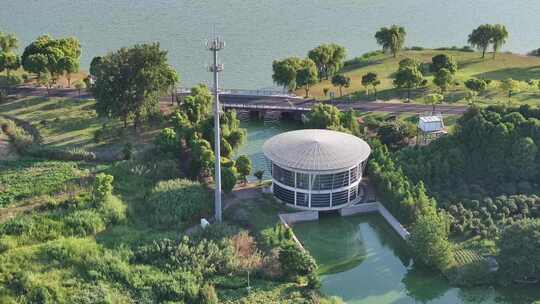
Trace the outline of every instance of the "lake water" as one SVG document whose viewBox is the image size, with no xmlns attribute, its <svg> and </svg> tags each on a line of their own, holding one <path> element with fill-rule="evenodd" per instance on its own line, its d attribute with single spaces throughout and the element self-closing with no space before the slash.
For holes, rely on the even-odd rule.
<svg viewBox="0 0 540 304">
<path fill-rule="evenodd" d="M 318 262 L 322 275 L 322 292 L 328 295 L 340 296 L 347 304 L 397 304 L 420 303 L 443 304 L 493 304 L 529 304 L 540 299 L 540 290 L 532 288 L 513 288 L 505 289 L 489 287 L 471 288 L 466 289 L 451 287 L 442 275 L 413 266 L 411 256 L 404 243 L 379 215 L 365 215 L 342 218 L 337 216 L 323 217 L 318 221 L 295 224 L 293 228 L 296 235 Z"/>
<path fill-rule="evenodd" d="M 217 1 L 213 0 L 41 0 L 2 0 L 0 12 L 0 31 L 14 32 L 19 36 L 23 47 L 41 34 L 49 33 L 55 36 L 73 35 L 79 38 L 83 47 L 82 66 L 86 68 L 93 57 L 121 47 L 143 42 L 159 41 L 164 49 L 168 49 L 170 62 L 180 71 L 183 85 L 190 85 L 211 79 L 205 69 L 211 58 L 204 47 L 204 40 L 211 33 L 214 24 L 219 33 L 225 37 L 227 45 L 220 55 L 225 66 L 223 74 L 223 86 L 231 88 L 260 88 L 272 86 L 271 73 L 271 63 L 274 59 L 293 55 L 304 56 L 309 49 L 323 42 L 335 42 L 346 46 L 351 57 L 377 48 L 373 35 L 378 28 L 395 23 L 404 26 L 408 32 L 406 46 L 416 45 L 434 47 L 466 44 L 467 36 L 473 28 L 483 23 L 504 23 L 510 32 L 510 37 L 504 49 L 522 53 L 540 47 L 540 33 L 539 29 L 540 1 L 522 0 L 454 0 L 450 1 L 438 0 L 305 0 L 301 1 L 281 0 L 250 1 L 242 0 Z"/>
</svg>

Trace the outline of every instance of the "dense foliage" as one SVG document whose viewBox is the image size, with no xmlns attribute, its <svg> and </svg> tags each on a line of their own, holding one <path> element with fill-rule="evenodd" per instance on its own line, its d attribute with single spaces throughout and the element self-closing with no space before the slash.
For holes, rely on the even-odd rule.
<svg viewBox="0 0 540 304">
<path fill-rule="evenodd" d="M 519 221 L 503 230 L 499 243 L 500 252 L 498 260 L 500 264 L 500 277 L 503 282 L 510 283 L 514 280 L 525 280 L 528 278 L 534 278 L 538 279 L 540 276 L 540 219 L 533 220 L 529 219 Z"/>
<path fill-rule="evenodd" d="M 182 227 L 192 222 L 192 220 L 210 213 L 211 209 L 211 200 L 207 189 L 200 183 L 182 179 L 175 179 L 166 181 L 159 182 L 152 191 L 147 200 L 147 209 L 150 215 L 151 222 L 155 225 L 162 228 L 167 228 Z"/>
<path fill-rule="evenodd" d="M 514 195 L 510 196 L 498 196 L 493 199 L 488 197 L 481 200 L 471 200 L 467 199 L 456 203 L 452 202 L 447 206 L 447 210 L 451 216 L 452 223 L 451 228 L 452 232 L 459 235 L 472 236 L 480 235 L 484 238 L 496 238 L 501 230 L 505 227 L 525 218 L 540 218 L 540 198 L 535 195 L 528 196 L 522 195 Z"/>
<path fill-rule="evenodd" d="M 122 48 L 101 58 L 93 67 L 95 82 L 91 89 L 92 93 L 96 99 L 96 110 L 99 115 L 107 117 L 115 117 L 122 118 L 125 127 L 129 118 L 133 118 L 135 128 L 139 125 L 143 119 L 156 110 L 159 98 L 179 80 L 176 71 L 167 63 L 167 52 L 160 49 L 159 44 L 143 44 L 128 48 Z"/>
<path fill-rule="evenodd" d="M 32 196 L 48 194 L 53 194 L 67 189 L 70 181 L 84 176 L 84 172 L 78 170 L 75 163 L 50 161 L 23 160 L 21 161 L 0 161 L 0 207 L 4 207 L 8 205 Z"/>
<path fill-rule="evenodd" d="M 481 109 L 471 108 L 458 122 L 455 134 L 446 136 L 424 147 L 407 148 L 398 153 L 398 160 L 402 165 L 405 173 L 414 181 L 423 181 L 430 192 L 436 196 L 442 202 L 450 200 L 455 201 L 461 198 L 467 198 L 480 200 L 487 196 L 494 196 L 502 194 L 510 195 L 518 193 L 528 193 L 537 188 L 539 173 L 538 161 L 540 156 L 537 145 L 540 140 L 540 110 L 523 106 L 519 108 L 508 108 L 500 106 Z"/>
</svg>

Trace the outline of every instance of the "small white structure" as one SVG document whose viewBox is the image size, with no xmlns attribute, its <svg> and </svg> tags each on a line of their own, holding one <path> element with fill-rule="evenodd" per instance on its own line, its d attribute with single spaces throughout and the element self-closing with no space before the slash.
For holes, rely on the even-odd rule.
<svg viewBox="0 0 540 304">
<path fill-rule="evenodd" d="M 431 141 L 441 136 L 446 134 L 444 123 L 443 116 L 439 113 L 427 113 L 419 117 L 417 143 L 420 144 L 427 144 Z"/>
<path fill-rule="evenodd" d="M 334 210 L 357 203 L 361 198 L 361 189 L 359 185 L 362 178 L 362 174 L 371 150 L 368 144 L 356 136 L 336 131 L 317 129 L 306 129 L 282 133 L 271 138 L 263 146 L 263 151 L 268 163 L 272 178 L 272 192 L 276 198 L 293 207 L 305 210 Z"/>
<path fill-rule="evenodd" d="M 200 224 L 203 229 L 207 228 L 210 224 L 205 218 L 201 218 L 200 223 Z"/>
</svg>

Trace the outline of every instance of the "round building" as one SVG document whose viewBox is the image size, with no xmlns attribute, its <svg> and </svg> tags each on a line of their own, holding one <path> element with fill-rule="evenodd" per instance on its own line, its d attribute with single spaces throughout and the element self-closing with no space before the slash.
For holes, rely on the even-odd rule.
<svg viewBox="0 0 540 304">
<path fill-rule="evenodd" d="M 361 199 L 359 192 L 359 186 L 364 168 L 367 162 L 371 149 L 365 141 L 355 136 L 337 131 L 318 129 L 306 129 L 282 133 L 271 138 L 264 143 L 263 151 L 269 166 L 272 178 L 272 190 L 275 197 L 294 208 L 313 210 L 327 210 L 338 209 L 357 202 Z"/>
</svg>

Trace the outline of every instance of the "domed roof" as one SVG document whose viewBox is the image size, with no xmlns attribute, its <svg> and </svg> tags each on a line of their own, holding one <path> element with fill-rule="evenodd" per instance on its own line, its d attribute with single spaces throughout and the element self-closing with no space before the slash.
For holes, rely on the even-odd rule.
<svg viewBox="0 0 540 304">
<path fill-rule="evenodd" d="M 371 151 L 371 149 L 365 141 L 355 136 L 341 132 L 322 129 L 306 129 L 282 133 L 271 138 L 264 143 L 263 148 L 263 152 L 266 158 L 279 165 L 294 169 L 308 171 L 331 171 L 350 168 L 367 159 Z"/>
</svg>

